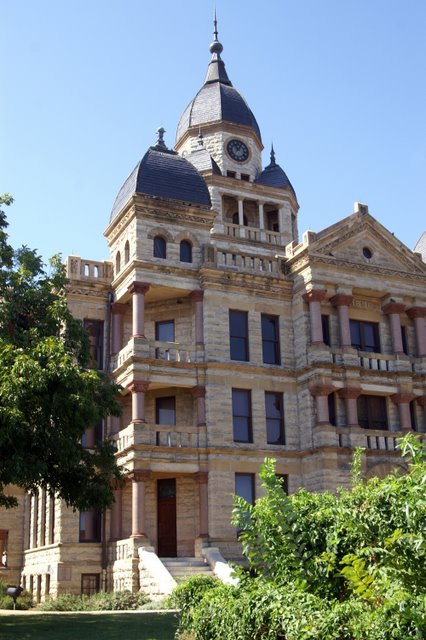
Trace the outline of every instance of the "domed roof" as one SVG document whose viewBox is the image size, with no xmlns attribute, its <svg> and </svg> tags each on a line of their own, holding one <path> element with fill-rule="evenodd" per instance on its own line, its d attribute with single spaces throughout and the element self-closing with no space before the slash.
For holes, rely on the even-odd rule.
<svg viewBox="0 0 426 640">
<path fill-rule="evenodd" d="M 116 217 L 131 196 L 138 193 L 160 198 L 173 199 L 198 205 L 211 206 L 209 192 L 204 180 L 195 167 L 187 160 L 173 151 L 168 149 L 163 140 L 164 129 L 159 129 L 159 139 L 156 145 L 149 148 L 144 156 L 126 180 L 118 193 L 111 212 L 110 223 Z"/>
<path fill-rule="evenodd" d="M 227 75 L 224 63 L 220 56 L 223 48 L 217 37 L 216 19 L 215 22 L 215 38 L 210 47 L 212 56 L 203 86 L 186 108 L 178 124 L 176 136 L 177 143 L 189 128 L 211 122 L 222 121 L 243 125 L 251 127 L 261 142 L 260 130 L 254 115 L 241 95 L 233 86 Z"/>
<path fill-rule="evenodd" d="M 295 196 L 294 190 L 285 172 L 275 161 L 275 153 L 273 147 L 271 149 L 271 161 L 269 165 L 264 168 L 264 169 L 255 180 L 255 183 L 282 189 L 289 188 Z"/>
</svg>

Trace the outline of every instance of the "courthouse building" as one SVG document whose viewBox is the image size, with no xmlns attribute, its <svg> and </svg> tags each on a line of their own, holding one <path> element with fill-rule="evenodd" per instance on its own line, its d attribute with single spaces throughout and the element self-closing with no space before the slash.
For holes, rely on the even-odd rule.
<svg viewBox="0 0 426 640">
<path fill-rule="evenodd" d="M 9 582 L 20 581 L 39 601 L 48 593 L 149 588 L 162 594 L 170 587 L 171 558 L 200 558 L 216 567 L 214 560 L 239 558 L 240 550 L 237 533 L 230 521 L 234 492 L 253 502 L 260 493 L 258 470 L 265 457 L 274 457 L 286 491 L 292 493 L 301 487 L 318 492 L 348 484 L 354 446 L 365 447 L 365 474 L 382 476 L 395 467 L 403 467 L 396 440 L 409 431 L 426 432 L 426 264 L 375 219 L 365 204 L 355 203 L 354 212 L 326 229 L 298 234 L 298 196 L 272 148 L 266 166 L 262 165 L 263 144 L 258 122 L 239 91 L 232 84 L 221 57 L 222 47 L 215 32 L 206 79 L 179 119 L 174 147 L 166 146 L 163 129 L 124 183 L 105 222 L 110 259 L 100 263 L 74 255 L 67 258 L 69 307 L 90 332 L 93 362 L 122 386 L 122 415 L 85 433 L 84 445 L 91 448 L 100 436 L 116 440 L 118 462 L 125 467 L 125 486 L 116 490 L 114 506 L 106 514 L 73 512 L 44 491 L 31 498 L 18 491 L 19 508 L 0 512 L 1 578 Z"/>
</svg>

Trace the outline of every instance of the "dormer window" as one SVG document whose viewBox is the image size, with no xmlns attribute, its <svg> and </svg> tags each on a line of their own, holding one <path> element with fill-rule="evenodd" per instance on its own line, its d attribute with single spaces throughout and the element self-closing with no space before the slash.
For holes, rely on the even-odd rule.
<svg viewBox="0 0 426 640">
<path fill-rule="evenodd" d="M 234 178 L 235 180 L 236 176 L 236 172 L 234 171 L 229 171 L 228 169 L 227 173 L 227 177 Z"/>
<path fill-rule="evenodd" d="M 244 181 L 245 181 L 249 182 L 250 180 L 250 175 L 248 174 L 243 174 L 242 172 L 241 176 L 241 180 Z"/>
</svg>

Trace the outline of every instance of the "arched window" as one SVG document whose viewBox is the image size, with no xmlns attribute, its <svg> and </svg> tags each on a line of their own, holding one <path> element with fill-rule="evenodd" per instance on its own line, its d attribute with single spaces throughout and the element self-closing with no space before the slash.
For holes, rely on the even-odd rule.
<svg viewBox="0 0 426 640">
<path fill-rule="evenodd" d="M 116 255 L 116 274 L 118 274 L 121 268 L 121 256 L 119 250 Z"/>
<path fill-rule="evenodd" d="M 191 243 L 187 240 L 183 240 L 180 244 L 180 260 L 181 262 L 192 263 L 192 247 Z"/>
<path fill-rule="evenodd" d="M 130 248 L 129 241 L 126 241 L 124 251 L 124 263 L 126 264 L 129 260 L 130 252 Z"/>
<path fill-rule="evenodd" d="M 157 258 L 161 258 L 165 259 L 166 257 L 166 240 L 161 236 L 155 236 L 153 242 L 153 256 Z"/>
</svg>

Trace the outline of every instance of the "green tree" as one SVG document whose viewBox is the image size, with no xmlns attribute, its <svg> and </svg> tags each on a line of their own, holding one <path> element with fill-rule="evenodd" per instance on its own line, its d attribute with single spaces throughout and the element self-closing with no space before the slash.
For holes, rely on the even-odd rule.
<svg viewBox="0 0 426 640">
<path fill-rule="evenodd" d="M 6 193 L 0 199 L 0 505 L 8 507 L 16 506 L 16 499 L 5 492 L 7 485 L 17 485 L 32 493 L 42 487 L 64 499 L 68 506 L 82 510 L 107 508 L 113 501 L 112 483 L 121 479 L 121 473 L 115 462 L 115 445 L 107 440 L 100 443 L 93 452 L 82 448 L 81 440 L 85 430 L 97 424 L 108 415 L 119 415 L 119 406 L 116 399 L 120 389 L 105 377 L 88 368 L 89 348 L 88 336 L 81 323 L 73 318 L 67 306 L 65 270 L 58 256 L 51 259 L 48 273 L 37 251 L 24 246 L 16 250 L 10 246 L 6 230 L 8 225 L 4 208 L 13 203 L 13 198 Z"/>
</svg>

